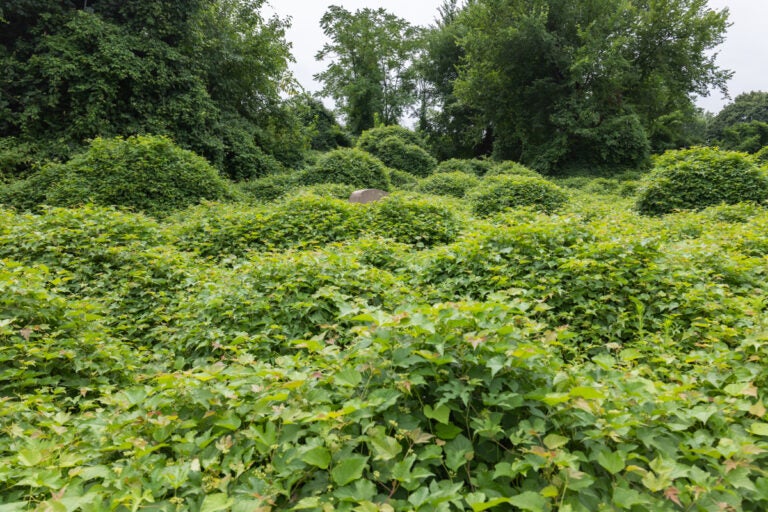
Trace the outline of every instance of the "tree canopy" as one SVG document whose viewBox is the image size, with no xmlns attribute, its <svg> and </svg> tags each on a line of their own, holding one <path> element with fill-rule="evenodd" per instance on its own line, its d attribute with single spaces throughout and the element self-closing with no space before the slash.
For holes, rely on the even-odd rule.
<svg viewBox="0 0 768 512">
<path fill-rule="evenodd" d="M 460 99 L 478 110 L 494 130 L 494 152 L 501 158 L 518 159 L 540 170 L 555 171 L 567 165 L 602 166 L 637 166 L 648 154 L 651 138 L 665 115 L 690 109 L 695 94 L 706 94 L 711 87 L 724 89 L 730 73 L 718 68 L 711 50 L 721 43 L 727 26 L 727 9 L 718 12 L 708 8 L 705 0 L 475 0 L 462 11 L 461 22 L 468 28 L 460 42 L 465 52 L 456 86 Z"/>
<path fill-rule="evenodd" d="M 285 22 L 276 18 L 266 19 L 259 14 L 264 0 L 164 0 L 153 2 L 14 0 L 2 3 L 0 39 L 0 63 L 5 72 L 0 77 L 0 136 L 36 142 L 50 157 L 67 157 L 91 138 L 150 133 L 168 135 L 187 148 L 197 151 L 234 178 L 258 171 L 259 160 L 271 154 L 288 162 L 299 157 L 301 147 L 296 124 L 287 119 L 279 94 L 288 77 L 289 45 L 284 39 Z"/>
<path fill-rule="evenodd" d="M 320 24 L 326 36 L 330 39 L 316 55 L 317 60 L 331 59 L 326 70 L 314 76 L 323 84 L 322 94 L 333 98 L 346 117 L 347 127 L 355 134 L 374 127 L 377 119 L 385 125 L 396 124 L 414 100 L 415 79 L 411 64 L 418 48 L 419 30 L 406 21 L 382 9 L 367 8 L 351 12 L 339 6 L 331 6 L 322 18 Z"/>
</svg>

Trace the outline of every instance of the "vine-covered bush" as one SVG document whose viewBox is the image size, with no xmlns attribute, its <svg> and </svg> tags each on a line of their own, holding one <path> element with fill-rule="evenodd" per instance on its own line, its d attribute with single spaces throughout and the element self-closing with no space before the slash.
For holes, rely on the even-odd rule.
<svg viewBox="0 0 768 512">
<path fill-rule="evenodd" d="M 486 174 L 486 176 L 513 175 L 543 178 L 541 174 L 517 162 L 511 161 L 505 161 L 494 165 Z"/>
<path fill-rule="evenodd" d="M 494 161 L 482 159 L 458 159 L 454 158 L 440 162 L 434 172 L 437 173 L 443 173 L 462 172 L 481 177 L 494 167 Z"/>
<path fill-rule="evenodd" d="M 636 208 L 640 213 L 648 215 L 663 215 L 679 210 L 698 210 L 721 203 L 732 204 L 751 201 L 760 203 L 768 199 L 768 175 L 760 171 L 750 156 L 744 153 L 720 150 L 716 148 L 698 147 L 684 150 L 669 151 L 656 159 L 654 170 L 645 180 L 638 193 Z"/>
<path fill-rule="evenodd" d="M 385 190 L 389 190 L 390 184 L 386 166 L 377 158 L 366 152 L 359 149 L 342 148 L 327 153 L 319 158 L 316 164 L 303 173 L 300 178 L 300 184 L 305 185 L 312 185 L 326 183 L 348 184 L 358 189 L 374 188 Z"/>
<path fill-rule="evenodd" d="M 35 151 L 31 144 L 20 141 L 14 137 L 2 137 L 0 140 L 0 185 L 4 182 L 26 177 L 31 174 L 36 163 Z"/>
<path fill-rule="evenodd" d="M 511 208 L 523 206 L 532 207 L 547 213 L 555 212 L 569 200 L 566 192 L 556 185 L 542 178 L 510 175 L 503 175 L 487 178 L 475 189 L 470 194 L 469 199 L 475 214 L 482 216 L 487 216 Z"/>
<path fill-rule="evenodd" d="M 459 171 L 449 172 L 437 173 L 423 179 L 415 189 L 419 192 L 428 194 L 454 196 L 452 197 L 463 198 L 468 191 L 479 185 L 480 179 L 474 175 Z"/>
<path fill-rule="evenodd" d="M 419 179 L 414 174 L 396 169 L 389 169 L 388 173 L 390 181 L 393 187 L 404 190 L 412 190 L 418 185 Z"/>
<path fill-rule="evenodd" d="M 248 199 L 252 199 L 261 202 L 266 202 L 273 201 L 282 197 L 291 190 L 299 187 L 300 173 L 282 173 L 267 176 L 257 179 L 245 181 L 238 183 L 235 187 Z"/>
<path fill-rule="evenodd" d="M 90 202 L 97 204 L 123 207 L 154 214 L 164 214 L 199 202 L 204 199 L 215 200 L 233 197 L 229 184 L 205 159 L 176 145 L 169 138 L 148 135 L 125 138 L 94 139 L 86 151 L 75 156 L 65 164 L 50 164 L 37 176 L 32 176 L 3 198 L 13 206 L 28 207 L 30 202 L 22 197 L 26 191 L 38 201 L 54 206 L 75 206 Z"/>
<path fill-rule="evenodd" d="M 399 194 L 393 194 L 384 199 L 371 204 L 367 206 L 369 217 L 367 223 L 368 229 L 376 235 L 419 247 L 428 247 L 453 241 L 457 236 L 460 230 L 461 224 L 453 209 L 449 205 L 436 202 L 427 198 L 411 197 Z"/>
<path fill-rule="evenodd" d="M 370 152 L 389 167 L 410 173 L 416 176 L 424 177 L 431 174 L 438 163 L 429 153 L 417 145 L 407 143 L 395 136 L 390 136 L 379 141 L 376 145 Z"/>
<path fill-rule="evenodd" d="M 425 142 L 416 132 L 400 126 L 394 125 L 373 128 L 365 131 L 360 136 L 355 147 L 371 153 L 376 153 L 379 145 L 382 141 L 390 137 L 394 137 L 400 139 L 403 143 L 416 145 L 425 150 L 428 148 Z"/>
<path fill-rule="evenodd" d="M 753 155 L 754 160 L 761 166 L 768 165 L 768 146 L 765 146 L 762 148 Z"/>
</svg>

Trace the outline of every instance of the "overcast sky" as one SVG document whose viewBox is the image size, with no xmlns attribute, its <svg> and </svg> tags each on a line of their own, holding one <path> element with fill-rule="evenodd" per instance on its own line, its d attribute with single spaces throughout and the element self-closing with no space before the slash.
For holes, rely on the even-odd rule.
<svg viewBox="0 0 768 512">
<path fill-rule="evenodd" d="M 290 17 L 292 25 L 287 34 L 288 39 L 293 45 L 293 52 L 296 62 L 292 67 L 296 77 L 303 87 L 310 91 L 316 91 L 320 86 L 313 81 L 313 75 L 324 70 L 324 64 L 315 61 L 315 55 L 325 42 L 325 38 L 319 26 L 320 19 L 330 5 L 340 5 L 351 11 L 367 7 L 374 8 L 382 7 L 416 25 L 428 25 L 433 23 L 442 0 L 337 0 L 328 2 L 324 0 L 270 0 L 271 9 L 282 18 Z M 729 91 L 732 99 L 740 93 L 756 90 L 768 91 L 768 0 L 709 0 L 710 6 L 715 9 L 729 8 L 732 26 L 729 30 L 725 44 L 720 48 L 718 62 L 721 67 L 732 70 L 735 74 L 729 85 Z M 698 105 L 716 114 L 728 100 L 722 98 L 719 92 L 712 92 L 709 97 L 699 99 Z"/>
</svg>

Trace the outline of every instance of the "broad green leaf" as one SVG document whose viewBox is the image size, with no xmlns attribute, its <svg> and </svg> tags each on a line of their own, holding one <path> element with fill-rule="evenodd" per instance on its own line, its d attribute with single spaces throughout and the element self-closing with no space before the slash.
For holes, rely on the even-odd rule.
<svg viewBox="0 0 768 512">
<path fill-rule="evenodd" d="M 370 441 L 373 447 L 375 454 L 374 460 L 390 460 L 394 458 L 402 451 L 402 447 L 398 441 L 394 438 L 389 436 L 374 437 Z"/>
<path fill-rule="evenodd" d="M 368 457 L 360 456 L 350 456 L 334 466 L 331 472 L 332 479 L 337 485 L 342 486 L 347 484 L 362 477 L 363 472 L 367 464 Z"/>
<path fill-rule="evenodd" d="M 304 453 L 301 460 L 306 463 L 326 470 L 329 466 L 331 461 L 331 454 L 329 450 L 321 446 L 317 446 Z"/>
<path fill-rule="evenodd" d="M 443 424 L 448 424 L 449 422 L 450 409 L 444 405 L 439 406 L 433 409 L 431 405 L 426 405 L 423 410 L 426 417 L 430 419 L 433 419 Z"/>
<path fill-rule="evenodd" d="M 605 397 L 603 392 L 593 387 L 585 386 L 577 386 L 579 387 L 572 388 L 569 393 L 570 397 L 575 397 L 587 399 L 604 399 Z"/>
<path fill-rule="evenodd" d="M 649 502 L 647 497 L 635 490 L 620 487 L 616 487 L 613 492 L 613 503 L 623 509 L 629 510 L 634 506 L 648 504 Z"/>
<path fill-rule="evenodd" d="M 615 452 L 601 451 L 598 455 L 596 459 L 598 463 L 610 473 L 613 475 L 617 474 L 625 468 L 625 456 L 620 452 Z"/>
<path fill-rule="evenodd" d="M 449 469 L 456 470 L 463 466 L 474 458 L 474 447 L 470 440 L 463 435 L 459 435 L 454 439 L 450 441 L 444 446 L 445 458 L 445 464 Z"/>
<path fill-rule="evenodd" d="M 224 415 L 216 420 L 215 425 L 232 431 L 236 430 L 240 427 L 242 422 L 238 416 L 232 410 L 228 410 Z"/>
<path fill-rule="evenodd" d="M 534 512 L 539 512 L 545 510 L 547 505 L 547 500 L 540 494 L 532 491 L 528 491 L 518 495 L 507 499 L 507 502 L 519 508 L 519 509 Z"/>
<path fill-rule="evenodd" d="M 753 434 L 761 436 L 768 436 L 768 423 L 756 422 L 751 425 L 749 429 Z"/>
<path fill-rule="evenodd" d="M 229 509 L 235 501 L 224 493 L 218 493 L 216 494 L 207 495 L 204 500 L 201 507 L 200 512 L 216 512 Z"/>
<path fill-rule="evenodd" d="M 361 383 L 362 379 L 362 374 L 354 369 L 349 368 L 343 370 L 339 372 L 334 375 L 334 382 L 338 385 L 348 387 L 356 387 Z"/>
<path fill-rule="evenodd" d="M 543 441 L 545 446 L 550 450 L 554 450 L 561 447 L 566 445 L 570 441 L 566 437 L 555 434 L 550 434 L 545 437 Z"/>
</svg>

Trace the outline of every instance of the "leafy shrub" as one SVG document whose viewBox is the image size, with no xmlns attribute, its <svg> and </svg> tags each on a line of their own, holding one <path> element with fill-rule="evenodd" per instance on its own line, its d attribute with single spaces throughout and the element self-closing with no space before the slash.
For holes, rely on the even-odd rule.
<svg viewBox="0 0 768 512">
<path fill-rule="evenodd" d="M 381 160 L 388 167 L 411 173 L 416 176 L 424 177 L 432 173 L 437 164 L 436 160 L 423 149 L 415 144 L 410 144 L 403 142 L 399 137 L 387 137 L 377 143 L 375 149 L 369 152 Z"/>
<path fill-rule="evenodd" d="M 356 149 L 342 148 L 330 152 L 319 158 L 316 164 L 301 175 L 300 181 L 301 185 L 312 185 L 324 183 L 333 183 L 350 185 L 358 189 L 375 188 L 389 191 L 390 184 L 386 166 L 378 159 L 366 152 Z"/>
<path fill-rule="evenodd" d="M 753 155 L 754 160 L 761 166 L 768 165 L 768 146 L 764 146 L 758 151 Z"/>
<path fill-rule="evenodd" d="M 232 192 L 227 181 L 218 175 L 217 171 L 202 158 L 189 151 L 181 149 L 165 137 L 147 136 L 135 136 L 130 138 L 94 139 L 84 153 L 78 154 L 65 164 L 47 166 L 39 176 L 32 176 L 11 193 L 9 204 L 25 208 L 30 200 L 21 199 L 16 205 L 12 201 L 27 192 L 38 201 L 43 195 L 45 203 L 54 206 L 74 206 L 90 202 L 100 205 L 120 206 L 154 214 L 162 214 L 194 204 L 204 199 L 222 199 L 231 197 Z"/>
<path fill-rule="evenodd" d="M 218 259 L 229 256 L 243 256 L 249 251 L 260 251 L 304 247 L 315 247 L 334 241 L 355 239 L 362 231 L 360 205 L 349 204 L 348 201 L 319 196 L 306 192 L 301 193 L 272 204 L 268 208 L 252 207 L 235 204 L 209 204 L 200 206 L 180 214 L 172 225 L 171 231 L 180 249 L 193 251 L 203 257 Z"/>
<path fill-rule="evenodd" d="M 106 332 L 101 321 L 100 308 L 91 301 L 70 300 L 58 287 L 65 277 L 63 273 L 54 274 L 43 265 L 25 266 L 11 260 L 0 260 L 0 364 L 0 393 L 7 396 L 23 392 L 36 391 L 43 386 L 66 389 L 70 396 L 76 395 L 84 388 L 98 392 L 100 387 L 127 383 L 128 361 L 132 355 L 138 359 L 138 355 Z"/>
<path fill-rule="evenodd" d="M 519 163 L 512 161 L 506 161 L 493 165 L 486 175 L 487 176 L 512 175 L 534 177 L 542 178 L 541 174 Z"/>
<path fill-rule="evenodd" d="M 460 171 L 434 174 L 422 180 L 416 188 L 418 192 L 429 194 L 453 196 L 454 197 L 463 198 L 467 192 L 480 184 L 480 179 L 472 174 L 468 174 Z"/>
<path fill-rule="evenodd" d="M 484 179 L 480 185 L 470 193 L 469 199 L 473 210 L 477 215 L 486 216 L 511 208 L 523 206 L 530 206 L 545 212 L 550 213 L 562 207 L 568 201 L 568 195 L 564 190 L 545 179 L 525 176 L 503 175 Z"/>
<path fill-rule="evenodd" d="M 390 125 L 373 128 L 362 132 L 357 142 L 356 147 L 365 151 L 376 154 L 379 144 L 387 138 L 394 137 L 400 140 L 405 144 L 409 144 L 418 146 L 427 151 L 427 146 L 424 140 L 415 132 L 406 128 L 395 125 Z"/>
<path fill-rule="evenodd" d="M 309 194 L 320 197 L 344 200 L 348 200 L 350 196 L 357 188 L 353 186 L 344 184 L 328 183 L 324 184 L 320 184 L 303 187 L 298 190 L 298 193 L 303 194 Z"/>
<path fill-rule="evenodd" d="M 434 172 L 437 173 L 441 173 L 464 172 L 464 173 L 481 177 L 485 175 L 494 165 L 492 161 L 483 159 L 455 159 L 455 158 L 440 162 Z"/>
<path fill-rule="evenodd" d="M 291 190 L 299 187 L 300 173 L 284 173 L 282 174 L 275 174 L 252 180 L 244 181 L 237 184 L 236 187 L 246 198 L 254 199 L 260 202 L 266 202 L 273 201 L 282 197 Z"/>
<path fill-rule="evenodd" d="M 451 207 L 436 202 L 427 198 L 409 197 L 401 194 L 393 194 L 380 201 L 367 205 L 369 217 L 367 221 L 368 230 L 376 235 L 419 247 L 428 247 L 453 241 L 457 236 L 461 226 L 458 218 Z"/>
<path fill-rule="evenodd" d="M 419 179 L 414 174 L 396 169 L 388 169 L 388 173 L 390 181 L 393 187 L 404 190 L 412 190 L 418 185 Z"/>
<path fill-rule="evenodd" d="M 751 201 L 759 203 L 768 199 L 768 176 L 760 172 L 750 157 L 743 153 L 724 151 L 713 148 L 693 148 L 679 151 L 669 151 L 657 158 L 654 169 L 644 182 L 639 191 L 636 206 L 639 212 L 646 215 L 663 215 L 678 210 L 697 210 L 722 203 L 732 204 Z"/>
<path fill-rule="evenodd" d="M 28 143 L 24 143 L 13 137 L 4 137 L 0 139 L 0 183 L 26 177 L 33 172 L 33 169 L 36 164 L 35 149 Z"/>
</svg>

